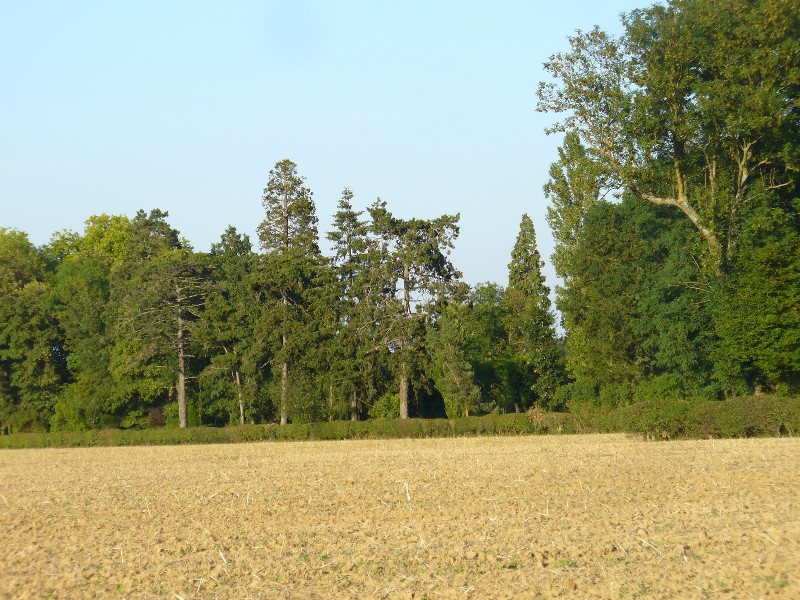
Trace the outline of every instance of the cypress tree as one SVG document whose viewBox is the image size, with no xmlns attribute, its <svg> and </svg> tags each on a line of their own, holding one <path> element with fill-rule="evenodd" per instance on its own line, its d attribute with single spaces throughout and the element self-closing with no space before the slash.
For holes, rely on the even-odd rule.
<svg viewBox="0 0 800 600">
<path fill-rule="evenodd" d="M 541 270 L 543 266 L 537 247 L 534 225 L 529 216 L 524 213 L 509 265 L 509 282 L 504 299 L 508 310 L 507 325 L 510 349 L 515 356 L 524 383 L 515 409 L 527 408 L 533 401 L 544 407 L 548 407 L 557 386 L 563 382 L 563 367 L 555 331 L 554 317 L 551 307 L 548 288 Z"/>
</svg>

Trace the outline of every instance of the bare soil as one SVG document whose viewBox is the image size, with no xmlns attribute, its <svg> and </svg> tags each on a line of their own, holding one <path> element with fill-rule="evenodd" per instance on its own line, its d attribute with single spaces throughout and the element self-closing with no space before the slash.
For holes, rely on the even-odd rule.
<svg viewBox="0 0 800 600">
<path fill-rule="evenodd" d="M 27 450 L 0 451 L 0 598 L 492 598 L 800 598 L 800 439 L 649 442 L 617 435 L 586 436 L 284 443 L 208 446 Z"/>
</svg>

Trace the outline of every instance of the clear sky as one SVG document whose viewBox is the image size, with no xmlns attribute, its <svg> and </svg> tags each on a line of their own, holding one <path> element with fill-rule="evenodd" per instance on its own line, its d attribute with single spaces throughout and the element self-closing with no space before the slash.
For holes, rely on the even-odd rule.
<svg viewBox="0 0 800 600">
<path fill-rule="evenodd" d="M 619 33 L 619 14 L 652 3 L 633 0 L 489 1 L 288 0 L 253 2 L 0 0 L 0 226 L 23 230 L 40 246 L 58 229 L 82 230 L 85 219 L 99 213 L 134 215 L 139 208 L 168 210 L 170 223 L 198 250 L 208 250 L 230 223 L 256 241 L 255 230 L 264 215 L 260 199 L 271 167 L 282 158 L 292 159 L 314 193 L 323 239 L 344 186 L 353 189 L 355 207 L 363 209 L 380 196 L 397 216 L 426 218 L 459 211 L 461 230 L 453 260 L 468 282 L 507 282 L 507 265 L 522 213 L 532 216 L 550 285 L 554 285 L 549 259 L 552 248 L 542 189 L 561 140 L 542 131 L 552 118 L 535 112 L 537 82 L 545 76 L 541 65 L 550 54 L 567 48 L 566 36 L 595 25 Z"/>
</svg>

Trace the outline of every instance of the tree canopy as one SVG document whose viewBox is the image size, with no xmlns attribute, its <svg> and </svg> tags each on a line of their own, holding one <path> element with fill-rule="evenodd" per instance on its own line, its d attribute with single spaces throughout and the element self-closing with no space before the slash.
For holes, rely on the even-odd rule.
<svg viewBox="0 0 800 600">
<path fill-rule="evenodd" d="M 550 78 L 538 86 L 538 109 L 559 117 L 549 131 L 565 136 L 542 191 L 555 244 L 552 260 L 559 281 L 547 283 L 532 218 L 523 214 L 508 265 L 508 283 L 465 284 L 451 254 L 459 234 L 459 214 L 399 217 L 384 199 L 358 207 L 353 190 L 344 188 L 328 232 L 329 256 L 321 250 L 314 195 L 292 160 L 279 160 L 269 172 L 261 198 L 265 218 L 256 226 L 258 246 L 229 226 L 207 253 L 196 251 L 158 208 L 133 215 L 90 215 L 82 232 L 59 231 L 40 248 L 23 232 L 0 227 L 0 432 L 241 423 L 448 416 L 529 410 L 572 410 L 585 403 L 605 408 L 644 400 L 666 403 L 685 398 L 725 399 L 738 394 L 798 394 L 800 381 L 800 0 L 671 0 L 624 14 L 618 38 L 596 28 L 567 38 L 568 50 L 553 54 L 544 66 Z"/>
</svg>

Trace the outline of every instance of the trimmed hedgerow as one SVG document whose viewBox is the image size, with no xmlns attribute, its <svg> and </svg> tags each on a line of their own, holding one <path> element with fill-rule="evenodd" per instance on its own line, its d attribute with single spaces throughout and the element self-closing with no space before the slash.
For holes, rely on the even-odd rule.
<svg viewBox="0 0 800 600">
<path fill-rule="evenodd" d="M 279 426 L 275 424 L 247 425 L 221 428 L 197 427 L 183 429 L 165 428 L 37 433 L 23 433 L 0 436 L 0 448 L 28 448 L 232 443 L 264 441 L 377 439 L 560 434 L 618 432 L 641 434 L 649 439 L 716 438 L 795 435 L 800 434 L 800 397 L 787 398 L 759 396 L 730 399 L 723 401 L 693 400 L 647 401 L 611 410 L 580 403 L 572 407 L 572 412 L 547 412 L 533 410 L 525 414 L 493 414 L 455 419 L 377 419 L 366 421 L 337 421 Z"/>
</svg>

